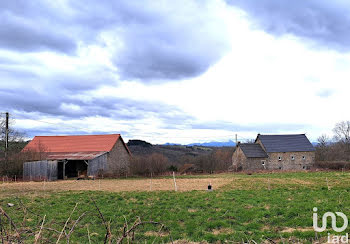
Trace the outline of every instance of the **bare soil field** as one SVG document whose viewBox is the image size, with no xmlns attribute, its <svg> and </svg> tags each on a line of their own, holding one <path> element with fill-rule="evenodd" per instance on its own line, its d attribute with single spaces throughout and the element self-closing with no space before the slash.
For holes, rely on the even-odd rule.
<svg viewBox="0 0 350 244">
<path fill-rule="evenodd" d="M 173 179 L 168 178 L 169 179 L 113 179 L 91 180 L 70 180 L 50 182 L 28 182 L 8 183 L 0 184 L 0 190 L 19 191 L 41 191 L 45 190 L 52 191 L 104 191 L 113 192 L 136 191 L 167 191 L 175 189 Z M 227 178 L 182 178 L 176 179 L 177 191 L 206 190 L 209 183 L 211 183 L 215 189 L 221 188 L 223 186 L 231 183 L 233 179 Z"/>
</svg>

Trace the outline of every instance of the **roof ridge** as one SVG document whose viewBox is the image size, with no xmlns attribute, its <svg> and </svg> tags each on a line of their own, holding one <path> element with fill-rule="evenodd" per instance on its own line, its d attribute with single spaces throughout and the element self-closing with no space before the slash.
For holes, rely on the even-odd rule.
<svg viewBox="0 0 350 244">
<path fill-rule="evenodd" d="M 95 134 L 79 135 L 58 135 L 42 136 L 33 136 L 36 137 L 65 137 L 80 136 L 105 136 L 116 135 L 120 135 L 118 136 L 122 135 L 118 133 L 119 134 Z"/>
<path fill-rule="evenodd" d="M 260 134 L 258 135 L 267 136 L 281 136 L 296 135 L 306 135 L 306 133 L 303 133 L 299 134 Z"/>
</svg>

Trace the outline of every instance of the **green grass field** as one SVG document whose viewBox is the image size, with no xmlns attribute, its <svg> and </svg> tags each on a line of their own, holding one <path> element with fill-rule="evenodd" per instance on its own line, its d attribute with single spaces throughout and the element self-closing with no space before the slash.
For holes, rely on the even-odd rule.
<svg viewBox="0 0 350 244">
<path fill-rule="evenodd" d="M 183 192 L 165 191 L 138 192 L 76 191 L 53 191 L 33 190 L 22 192 L 4 188 L 0 192 L 0 205 L 13 220 L 19 230 L 25 219 L 24 226 L 37 233 L 43 218 L 46 214 L 40 241 L 55 241 L 59 234 L 49 228 L 61 231 L 68 217 L 77 203 L 77 207 L 67 224 L 67 234 L 81 214 L 86 213 L 77 224 L 70 238 L 70 243 L 90 243 L 104 243 L 106 230 L 91 199 L 95 201 L 109 226 L 114 241 L 120 236 L 126 222 L 130 228 L 139 216 L 142 221 L 155 221 L 160 222 L 166 226 L 160 230 L 160 225 L 145 224 L 137 228 L 134 235 L 135 242 L 150 243 L 167 243 L 171 241 L 220 243 L 221 242 L 286 242 L 296 241 L 308 243 L 325 240 L 327 232 L 316 234 L 312 227 L 313 206 L 318 208 L 319 218 L 326 211 L 334 212 L 339 211 L 350 217 L 350 172 L 305 172 L 303 173 L 255 174 L 251 175 L 237 174 L 229 174 L 205 176 L 183 176 L 189 179 L 201 177 L 222 177 L 230 179 L 229 183 L 211 192 L 203 191 L 187 191 Z M 28 238 L 25 242 L 32 243 L 35 235 L 28 233 L 23 233 L 23 239 Z M 15 207 L 8 207 L 6 203 L 14 203 Z M 28 211 L 23 211 L 21 200 Z M 61 242 L 66 242 L 64 235 Z M 332 235 L 336 232 L 329 230 Z"/>
</svg>

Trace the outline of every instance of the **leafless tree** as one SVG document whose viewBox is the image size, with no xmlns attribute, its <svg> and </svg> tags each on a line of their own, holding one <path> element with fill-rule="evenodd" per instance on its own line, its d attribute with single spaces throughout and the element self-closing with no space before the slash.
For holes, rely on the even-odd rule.
<svg viewBox="0 0 350 244">
<path fill-rule="evenodd" d="M 14 119 L 10 119 L 9 122 L 9 138 L 8 136 L 9 142 L 14 142 L 23 141 L 25 136 L 25 134 L 15 129 L 14 128 L 15 121 Z M 5 141 L 6 135 L 6 118 L 4 117 L 0 117 L 0 139 L 1 141 Z"/>
<path fill-rule="evenodd" d="M 329 159 L 330 145 L 330 140 L 328 136 L 324 134 L 317 138 L 318 143 L 316 147 L 316 160 L 319 161 L 323 161 Z"/>
<path fill-rule="evenodd" d="M 334 138 L 335 136 L 336 141 L 345 143 L 346 144 L 350 144 L 350 121 L 342 121 L 338 123 L 337 123 L 334 128 L 333 131 L 335 135 Z"/>
<path fill-rule="evenodd" d="M 329 145 L 330 141 L 330 139 L 326 134 L 322 134 L 319 138 L 318 136 L 317 142 L 318 140 L 318 146 L 322 148 L 328 147 L 326 146 Z"/>
<path fill-rule="evenodd" d="M 167 157 L 166 158 L 163 154 L 157 153 L 153 153 L 153 154 L 146 156 L 133 156 L 131 164 L 131 172 L 136 175 L 148 175 L 152 173 L 154 175 L 158 175 L 163 173 L 166 172 L 169 165 L 169 161 Z"/>
<path fill-rule="evenodd" d="M 15 129 L 14 128 L 15 120 L 11 119 L 9 121 L 8 139 L 9 143 L 8 148 L 7 158 L 5 158 L 5 153 L 4 155 L 5 149 L 6 127 L 6 117 L 0 117 L 0 144 L 1 142 L 0 149 L 0 174 L 11 174 L 12 171 L 17 171 L 22 168 L 21 163 L 17 162 L 18 157 L 17 153 L 18 154 L 21 150 L 23 146 L 23 142 L 25 137 L 25 134 Z"/>
</svg>

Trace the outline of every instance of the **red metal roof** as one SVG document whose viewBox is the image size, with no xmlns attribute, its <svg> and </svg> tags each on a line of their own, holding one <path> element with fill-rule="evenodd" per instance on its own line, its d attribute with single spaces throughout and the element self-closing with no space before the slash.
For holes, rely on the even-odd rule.
<svg viewBox="0 0 350 244">
<path fill-rule="evenodd" d="M 66 160 L 64 159 L 71 160 L 90 160 L 100 156 L 106 153 L 107 152 L 74 152 L 66 153 L 60 152 L 54 153 L 50 152 L 44 157 L 48 160 Z"/>
<path fill-rule="evenodd" d="M 120 138 L 120 134 L 110 134 L 108 135 L 87 135 L 65 136 L 35 136 L 33 140 L 27 144 L 25 148 L 21 151 L 49 152 L 62 152 L 66 153 L 73 152 L 71 153 L 82 152 L 107 152 L 111 151 L 116 142 Z M 123 143 L 128 151 L 127 146 Z"/>
</svg>

